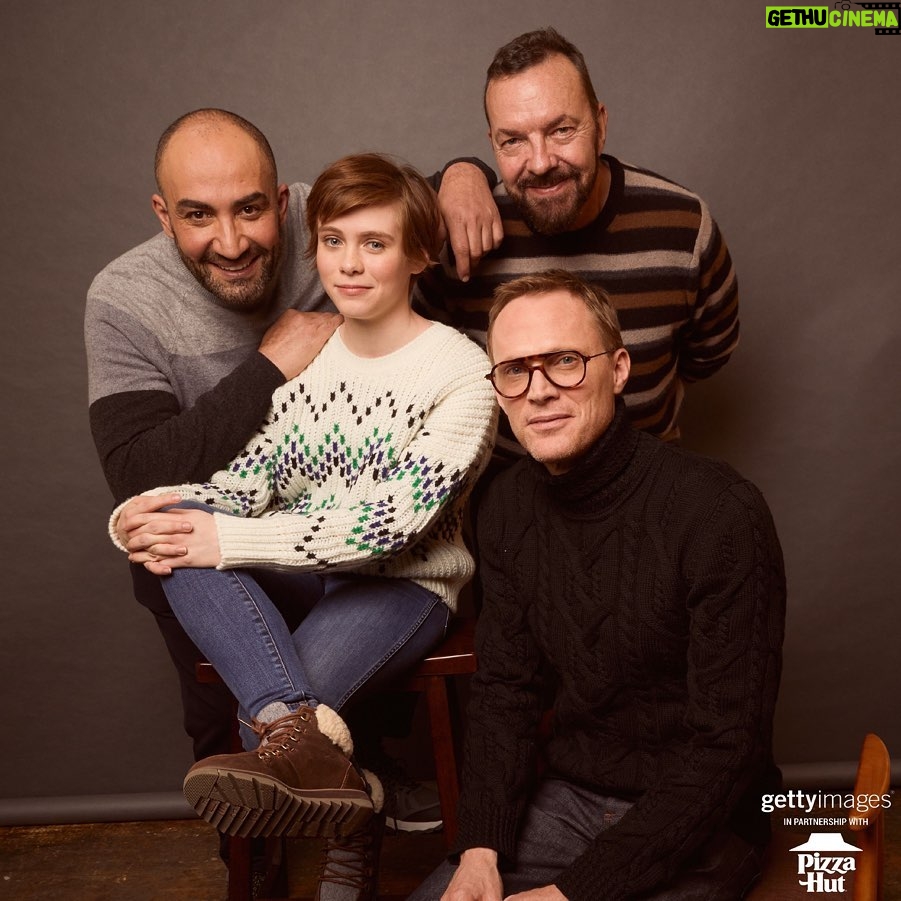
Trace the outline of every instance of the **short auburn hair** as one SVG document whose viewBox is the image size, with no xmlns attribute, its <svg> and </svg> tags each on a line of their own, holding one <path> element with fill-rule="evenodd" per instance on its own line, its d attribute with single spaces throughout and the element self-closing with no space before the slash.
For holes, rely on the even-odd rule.
<svg viewBox="0 0 901 901">
<path fill-rule="evenodd" d="M 343 157 L 326 168 L 315 181 L 307 200 L 306 220 L 309 231 L 308 257 L 315 258 L 320 226 L 361 208 L 393 204 L 399 204 L 403 251 L 409 260 L 432 263 L 437 260 L 443 241 L 442 221 L 435 192 L 419 172 L 408 164 L 397 162 L 382 154 L 364 153 Z"/>
<path fill-rule="evenodd" d="M 606 351 L 617 350 L 624 347 L 617 314 L 606 291 L 565 270 L 559 269 L 551 269 L 526 275 L 502 284 L 495 289 L 488 322 L 487 341 L 489 348 L 489 356 L 493 359 L 490 348 L 492 331 L 499 313 L 512 301 L 524 296 L 545 295 L 558 290 L 563 290 L 584 303 L 594 319 Z"/>
</svg>

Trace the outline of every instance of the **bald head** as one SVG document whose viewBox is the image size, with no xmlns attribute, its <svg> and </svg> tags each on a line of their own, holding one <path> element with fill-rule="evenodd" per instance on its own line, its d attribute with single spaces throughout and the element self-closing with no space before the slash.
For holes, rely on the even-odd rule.
<svg viewBox="0 0 901 901">
<path fill-rule="evenodd" d="M 253 124 L 237 114 L 224 110 L 212 108 L 203 108 L 187 113 L 176 120 L 162 133 L 157 146 L 154 164 L 154 172 L 158 190 L 163 194 L 161 173 L 169 146 L 175 136 L 190 134 L 202 140 L 204 136 L 212 137 L 218 133 L 241 132 L 254 144 L 263 162 L 271 171 L 271 179 L 273 186 L 277 181 L 277 169 L 275 159 L 270 145 L 264 134 Z"/>
</svg>

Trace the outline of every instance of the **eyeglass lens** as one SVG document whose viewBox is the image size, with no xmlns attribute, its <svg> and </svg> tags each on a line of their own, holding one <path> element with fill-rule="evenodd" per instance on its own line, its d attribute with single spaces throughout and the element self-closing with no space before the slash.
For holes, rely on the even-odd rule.
<svg viewBox="0 0 901 901">
<path fill-rule="evenodd" d="M 576 387 L 584 379 L 586 372 L 586 362 L 583 356 L 574 351 L 560 351 L 544 355 L 536 355 L 537 362 L 529 367 L 524 360 L 509 361 L 499 364 L 493 371 L 493 382 L 499 393 L 506 397 L 516 397 L 526 392 L 530 385 L 533 371 L 538 368 L 550 382 L 560 388 Z"/>
</svg>

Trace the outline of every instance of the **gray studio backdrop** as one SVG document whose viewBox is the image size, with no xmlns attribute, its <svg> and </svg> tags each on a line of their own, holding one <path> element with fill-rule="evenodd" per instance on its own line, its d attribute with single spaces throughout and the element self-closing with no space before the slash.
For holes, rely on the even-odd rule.
<svg viewBox="0 0 901 901">
<path fill-rule="evenodd" d="M 690 186 L 706 198 L 723 229 L 740 275 L 743 341 L 730 366 L 688 395 L 686 444 L 725 458 L 760 485 L 771 505 L 784 544 L 790 592 L 784 675 L 776 725 L 777 760 L 811 780 L 856 758 L 865 731 L 877 731 L 900 757 L 899 692 L 899 363 L 899 130 L 897 108 L 901 36 L 876 37 L 872 29 L 766 30 L 763 0 L 735 2 L 533 2 L 350 2 L 199 0 L 5 1 L 0 47 L 3 193 L 2 466 L 6 515 L 2 517 L 0 632 L 3 740 L 0 763 L 0 814 L 43 808 L 102 818 L 105 803 L 137 798 L 151 811 L 154 799 L 177 791 L 190 760 L 174 674 L 150 616 L 133 601 L 124 562 L 104 533 L 111 503 L 88 432 L 82 326 L 85 291 L 99 268 L 158 229 L 149 204 L 153 147 L 161 130 L 180 113 L 201 106 L 229 107 L 256 122 L 271 139 L 284 181 L 312 180 L 324 164 L 347 152 L 372 149 L 397 153 L 428 172 L 453 156 L 477 153 L 490 159 L 480 104 L 484 71 L 496 47 L 521 31 L 552 23 L 582 47 L 610 116 L 608 150 Z"/>
</svg>

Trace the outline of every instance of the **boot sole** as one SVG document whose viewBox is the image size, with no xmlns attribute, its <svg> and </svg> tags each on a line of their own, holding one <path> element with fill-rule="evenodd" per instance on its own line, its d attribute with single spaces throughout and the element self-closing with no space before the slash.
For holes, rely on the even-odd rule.
<svg viewBox="0 0 901 901">
<path fill-rule="evenodd" d="M 340 837 L 349 835 L 361 829 L 373 815 L 372 801 L 365 791 L 349 789 L 298 790 L 263 776 L 211 768 L 192 771 L 184 782 L 183 791 L 188 801 L 201 818 L 213 825 L 221 832 L 230 836 L 251 837 L 285 836 L 290 837 Z"/>
</svg>

